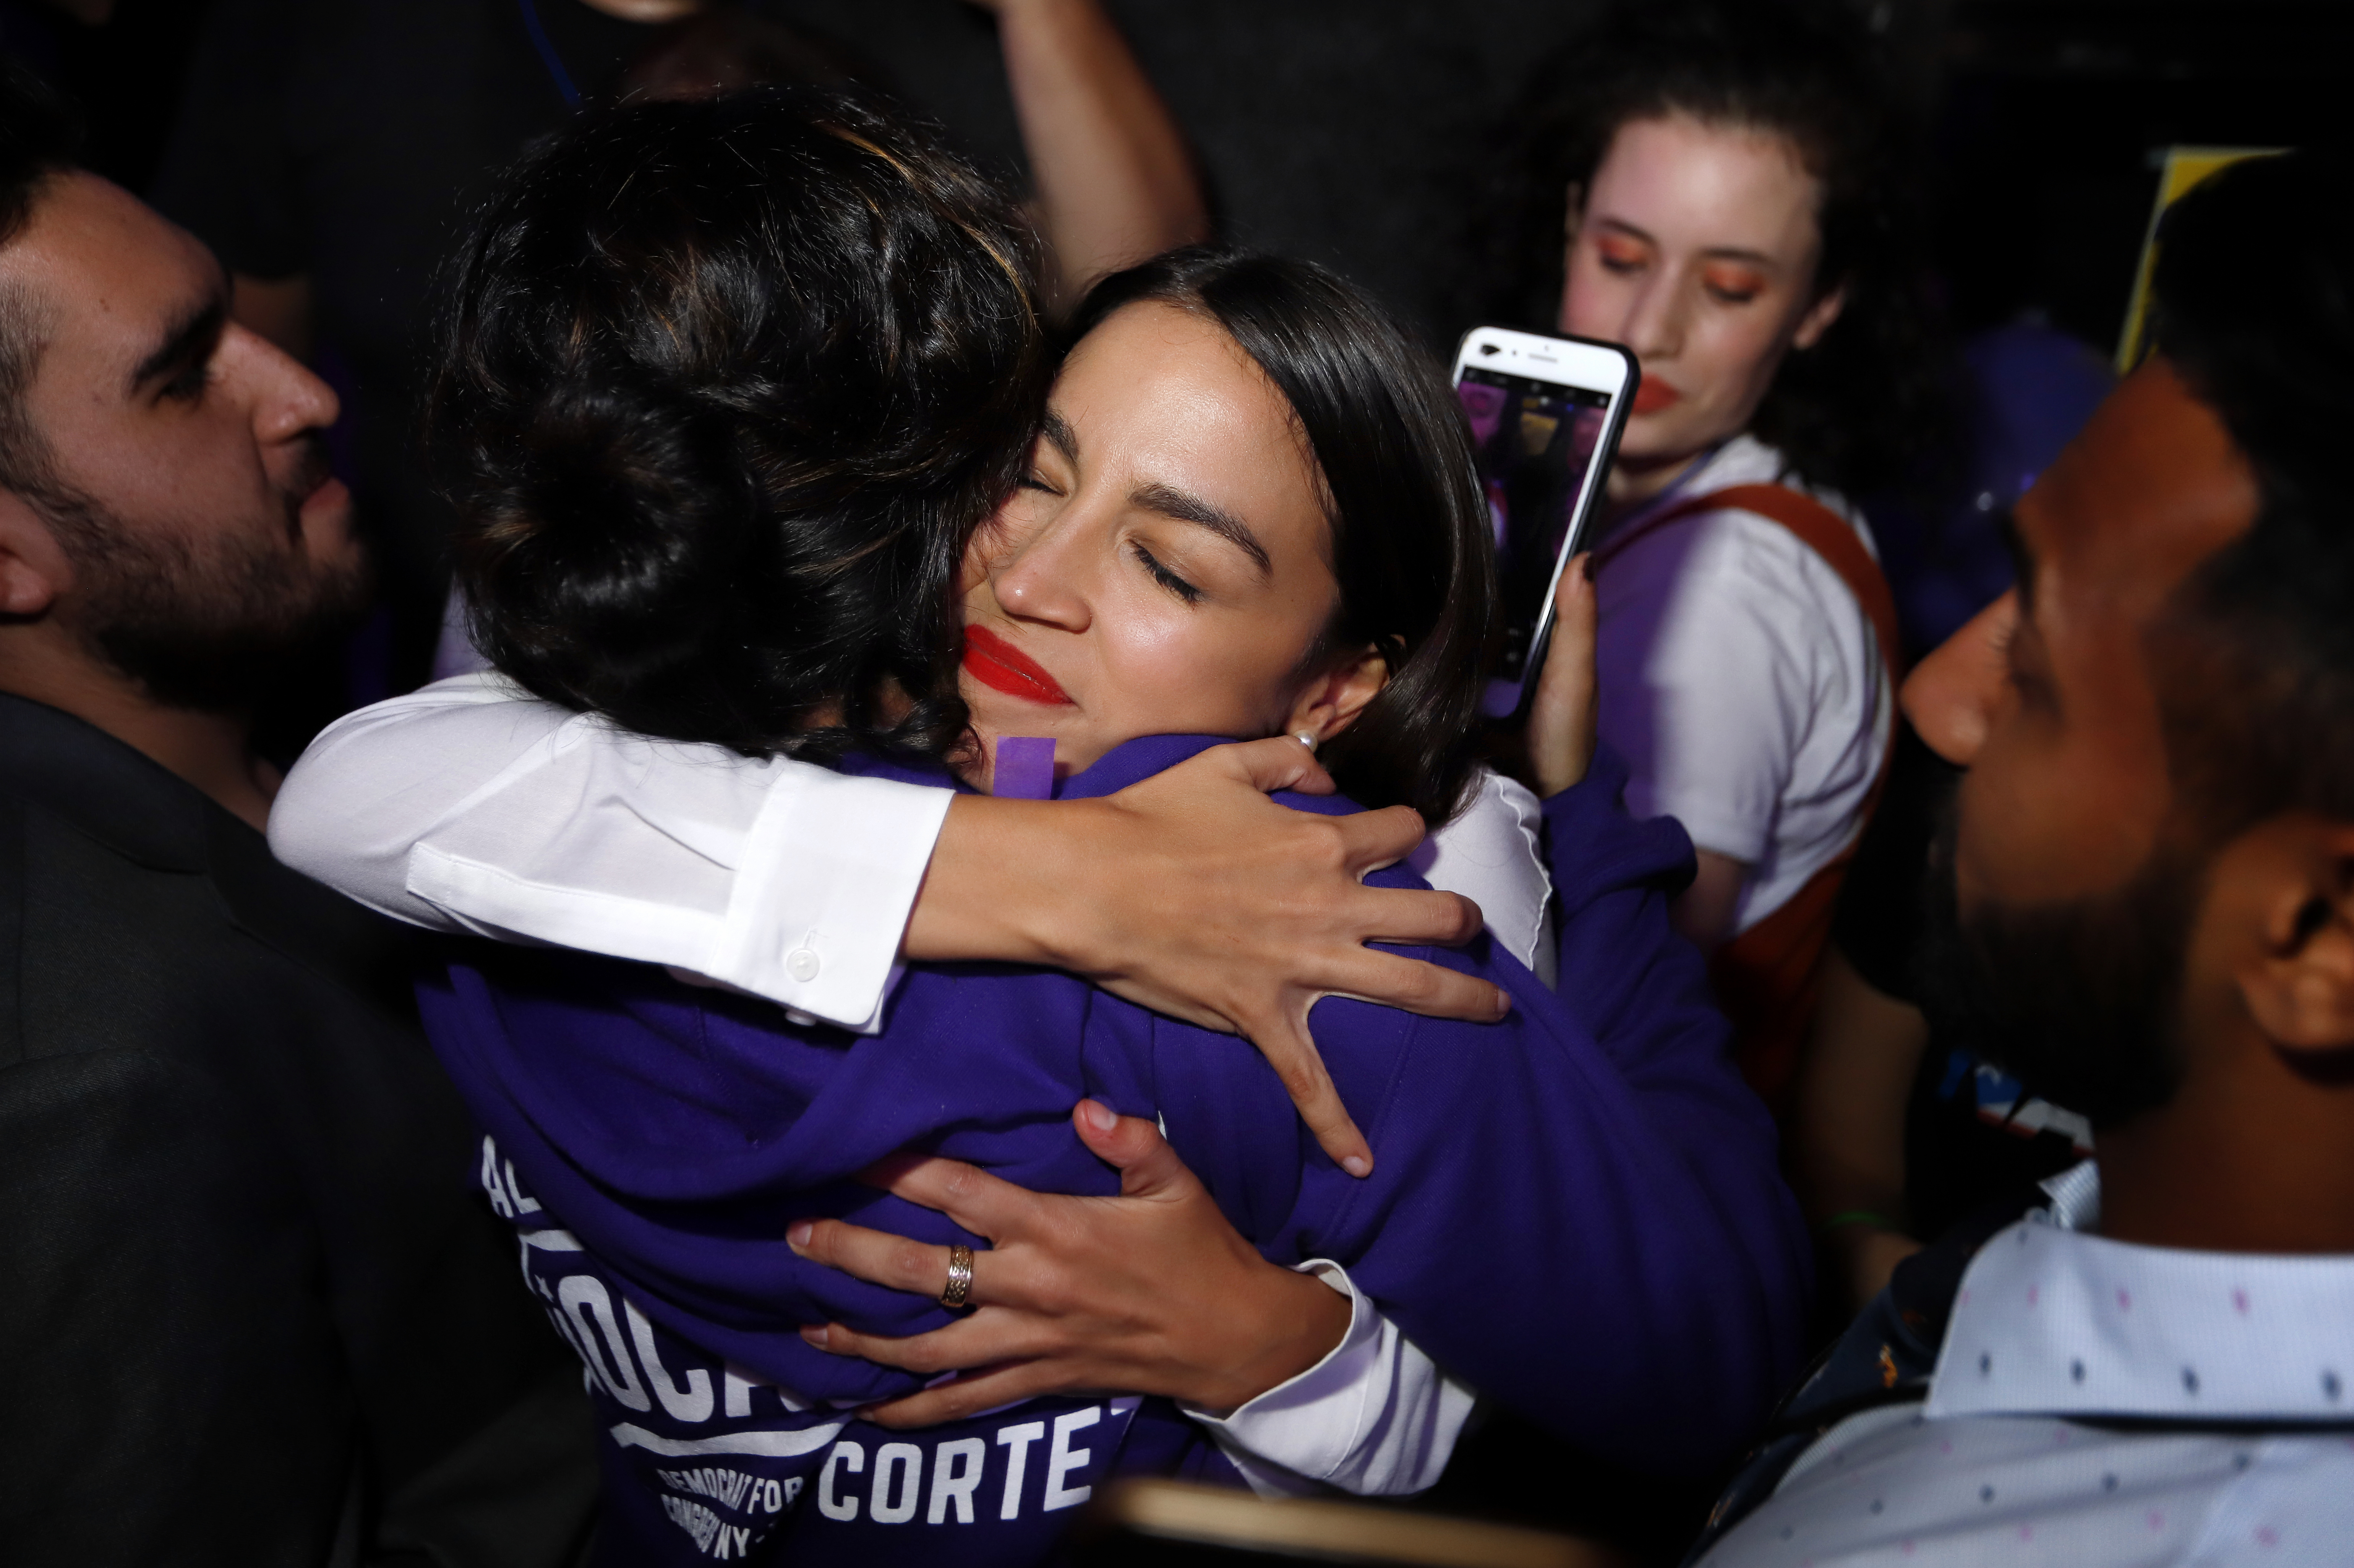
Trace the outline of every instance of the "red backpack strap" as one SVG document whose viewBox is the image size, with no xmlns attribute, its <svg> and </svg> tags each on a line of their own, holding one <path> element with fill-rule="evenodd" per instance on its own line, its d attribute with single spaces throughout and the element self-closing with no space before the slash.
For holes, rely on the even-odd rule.
<svg viewBox="0 0 2354 1568">
<path fill-rule="evenodd" d="M 1596 555 L 1596 570 L 1606 566 L 1634 542 L 1664 526 L 1696 514 L 1726 510 L 1746 511 L 1779 524 L 1832 568 L 1858 601 L 1875 632 L 1892 694 L 1903 672 L 1898 623 L 1893 596 L 1879 566 L 1852 525 L 1821 503 L 1799 492 L 1777 483 L 1747 483 L 1684 499 L 1605 544 Z"/>
<path fill-rule="evenodd" d="M 1717 999 L 1734 1025 L 1736 1060 L 1748 1081 L 1779 1119 L 1787 1113 L 1795 1075 L 1819 995 L 1820 957 L 1829 944 L 1840 890 L 1855 847 L 1852 843 L 1784 905 L 1715 952 L 1709 967 Z M 1596 555 L 1597 567 L 1606 566 L 1630 544 L 1656 529 L 1694 514 L 1724 510 L 1748 511 L 1781 524 L 1834 570 L 1857 599 L 1874 631 L 1893 702 L 1901 673 L 1896 609 L 1884 576 L 1855 529 L 1823 503 L 1783 485 L 1762 483 L 1734 486 L 1681 501 L 1608 543 Z M 1868 823 L 1886 780 L 1893 745 L 1881 759 L 1861 814 Z"/>
</svg>

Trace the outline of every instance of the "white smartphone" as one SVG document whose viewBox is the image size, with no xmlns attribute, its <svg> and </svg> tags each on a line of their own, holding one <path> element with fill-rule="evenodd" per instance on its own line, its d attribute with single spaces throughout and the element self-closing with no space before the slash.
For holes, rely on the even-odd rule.
<svg viewBox="0 0 2354 1568">
<path fill-rule="evenodd" d="M 1464 336 L 1454 368 L 1454 383 L 1471 427 L 1476 460 L 1496 539 L 1502 622 L 1501 649 L 1483 701 L 1484 714 L 1509 718 L 1522 710 L 1543 659 L 1552 623 L 1555 586 L 1564 566 L 1584 545 L 1639 380 L 1637 360 L 1626 348 L 1609 343 L 1481 326 Z"/>
</svg>

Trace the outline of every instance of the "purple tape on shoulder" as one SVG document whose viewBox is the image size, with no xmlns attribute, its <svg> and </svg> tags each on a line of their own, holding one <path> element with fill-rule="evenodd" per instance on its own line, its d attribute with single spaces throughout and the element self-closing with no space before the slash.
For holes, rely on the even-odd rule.
<svg viewBox="0 0 2354 1568">
<path fill-rule="evenodd" d="M 998 798 L 1041 800 L 1053 798 L 1055 742 L 1052 737 L 1002 737 L 997 741 L 991 793 Z"/>
</svg>

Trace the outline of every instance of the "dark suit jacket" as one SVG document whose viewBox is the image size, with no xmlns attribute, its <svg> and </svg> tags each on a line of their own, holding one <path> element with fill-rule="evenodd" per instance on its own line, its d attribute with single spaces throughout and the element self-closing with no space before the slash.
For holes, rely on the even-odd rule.
<svg viewBox="0 0 2354 1568">
<path fill-rule="evenodd" d="M 61 711 L 0 694 L 0 1559 L 13 1565 L 404 1563 L 535 1568 L 576 1554 L 594 1502 L 592 1434 L 575 1365 L 518 1283 L 510 1242 L 469 1183 L 480 1140 L 415 1027 L 408 983 L 414 946 L 404 931 L 276 863 L 260 835 L 144 756 Z"/>
</svg>

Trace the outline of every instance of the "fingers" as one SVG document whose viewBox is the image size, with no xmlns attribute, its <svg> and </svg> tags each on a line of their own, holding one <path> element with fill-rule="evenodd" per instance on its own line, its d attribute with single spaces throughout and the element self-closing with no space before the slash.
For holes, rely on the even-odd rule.
<svg viewBox="0 0 2354 1568">
<path fill-rule="evenodd" d="M 1459 946 L 1469 941 L 1481 928 L 1484 917 L 1478 905 L 1461 895 L 1433 890 L 1386 888 L 1363 888 L 1359 910 L 1352 911 L 1355 925 L 1365 933 L 1364 939 L 1405 945 Z"/>
<path fill-rule="evenodd" d="M 1331 794 L 1336 786 L 1308 748 L 1288 736 L 1216 747 L 1203 755 L 1240 768 L 1240 775 L 1264 794 L 1285 789 L 1311 794 Z"/>
<path fill-rule="evenodd" d="M 1119 1117 L 1099 1102 L 1086 1099 L 1074 1109 L 1074 1125 L 1083 1143 L 1099 1158 L 1122 1171 L 1123 1197 L 1157 1197 L 1184 1193 L 1198 1186 L 1198 1181 L 1161 1135 L 1156 1124 L 1149 1118 Z"/>
<path fill-rule="evenodd" d="M 885 1428 L 909 1429 L 960 1419 L 1044 1394 L 1068 1391 L 1072 1386 L 1069 1371 L 1054 1362 L 1019 1362 L 964 1378 L 860 1412 L 861 1418 Z"/>
<path fill-rule="evenodd" d="M 1034 1194 L 965 1162 L 939 1157 L 902 1154 L 885 1159 L 860 1173 L 858 1180 L 913 1203 L 945 1213 L 963 1228 L 998 1243 L 1019 1231 L 1035 1208 Z"/>
<path fill-rule="evenodd" d="M 930 1378 L 947 1372 L 987 1367 L 1010 1361 L 1034 1359 L 1059 1348 L 1062 1340 L 1048 1326 L 1016 1313 L 977 1314 L 930 1332 L 901 1338 L 864 1334 L 835 1323 L 802 1328 L 802 1340 L 832 1355 L 863 1359 Z"/>
<path fill-rule="evenodd" d="M 1421 843 L 1428 829 L 1420 814 L 1409 807 L 1397 806 L 1327 820 L 1336 827 L 1342 841 L 1345 867 L 1357 877 L 1397 863 Z"/>
<path fill-rule="evenodd" d="M 1345 1171 L 1361 1178 L 1371 1173 L 1373 1160 L 1370 1146 L 1343 1105 L 1306 1029 L 1302 1018 L 1272 1017 L 1256 1023 L 1246 1020 L 1245 1032 L 1279 1076 L 1304 1122 L 1325 1152 Z"/>
<path fill-rule="evenodd" d="M 799 1223 L 788 1228 L 787 1244 L 796 1255 L 887 1288 L 937 1298 L 947 1287 L 949 1249 L 831 1219 Z M 972 1300 L 979 1300 L 984 1252 L 975 1252 Z"/>
<path fill-rule="evenodd" d="M 1593 755 L 1598 710 L 1596 645 L 1598 609 L 1586 556 L 1574 557 L 1561 574 L 1555 595 L 1555 620 L 1546 658 L 1532 704 L 1525 740 L 1530 767 L 1541 794 L 1551 797 L 1583 779 Z"/>
<path fill-rule="evenodd" d="M 1511 994 L 1491 982 L 1426 961 L 1366 948 L 1354 949 L 1328 973 L 1323 994 L 1343 995 L 1427 1016 L 1485 1022 L 1498 1022 L 1511 1012 Z"/>
</svg>

